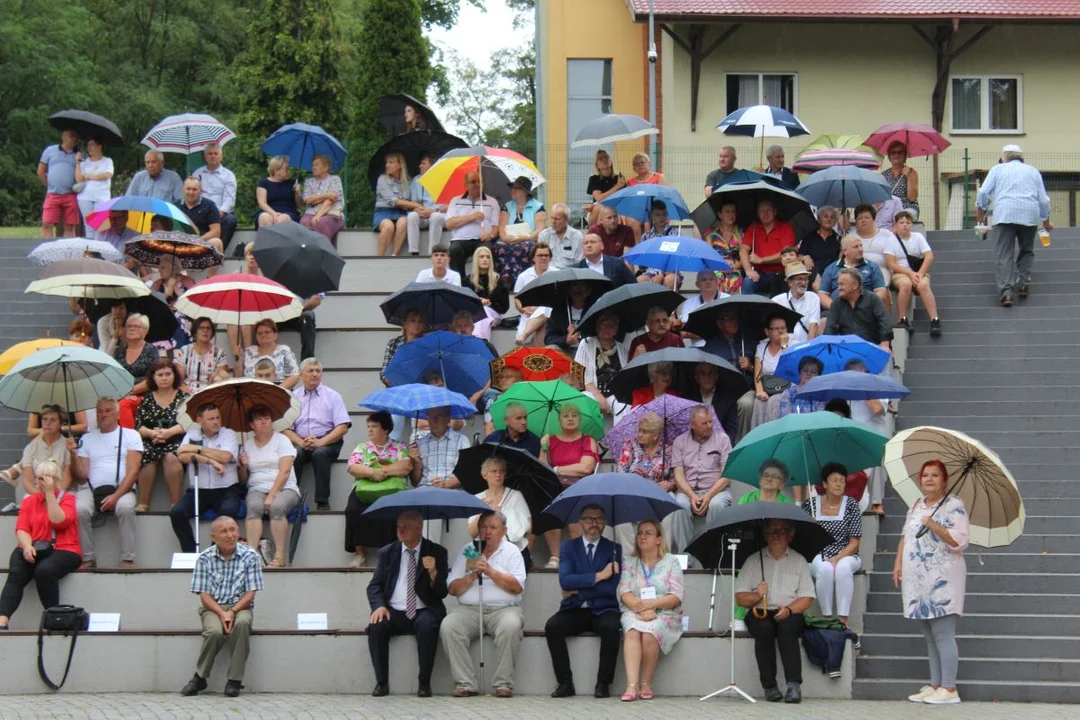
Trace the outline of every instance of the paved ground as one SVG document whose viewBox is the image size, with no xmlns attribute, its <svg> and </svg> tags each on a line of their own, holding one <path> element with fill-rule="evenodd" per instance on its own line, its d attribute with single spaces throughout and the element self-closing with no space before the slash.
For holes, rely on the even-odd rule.
<svg viewBox="0 0 1080 720">
<path fill-rule="evenodd" d="M 113 694 L 91 695 L 51 695 L 3 696 L 0 700 L 0 720 L 24 720 L 28 718 L 62 718 L 96 720 L 118 720 L 122 718 L 170 719 L 175 718 L 284 718 L 302 720 L 328 720 L 332 718 L 383 718 L 403 720 L 414 718 L 438 718 L 442 720 L 509 720 L 515 718 L 545 720 L 573 716 L 592 719 L 611 718 L 652 720 L 690 716 L 756 718 L 812 718 L 816 720 L 843 720 L 887 715 L 890 719 L 925 718 L 930 712 L 956 720 L 985 720 L 993 718 L 1056 720 L 1076 717 L 1076 706 L 993 703 L 968 703 L 939 709 L 905 702 L 826 701 L 806 701 L 800 706 L 771 705 L 760 702 L 754 705 L 728 698 L 702 703 L 690 698 L 666 699 L 625 704 L 617 700 L 599 701 L 589 698 L 560 701 L 535 696 L 501 700 L 490 698 L 469 699 L 396 697 L 378 699 L 357 695 L 298 695 L 254 694 L 231 700 L 210 694 L 195 698 L 158 694 Z"/>
</svg>

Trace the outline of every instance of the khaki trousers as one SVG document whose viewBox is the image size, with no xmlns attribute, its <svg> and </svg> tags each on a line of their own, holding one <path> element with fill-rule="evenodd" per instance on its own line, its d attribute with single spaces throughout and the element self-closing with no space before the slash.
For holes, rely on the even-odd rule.
<svg viewBox="0 0 1080 720">
<path fill-rule="evenodd" d="M 440 640 L 449 658 L 452 677 L 456 686 L 480 692 L 470 651 L 471 641 L 480 637 L 480 612 L 478 606 L 458 606 L 450 611 L 440 626 Z M 492 637 L 496 648 L 495 667 L 491 682 L 495 689 L 513 690 L 514 661 L 523 636 L 523 616 L 521 607 L 516 605 L 492 607 L 484 605 L 483 633 Z"/>
<path fill-rule="evenodd" d="M 242 681 L 250 647 L 250 635 L 253 619 L 253 612 L 249 609 L 241 610 L 236 616 L 231 634 L 226 635 L 219 616 L 201 605 L 198 611 L 202 626 L 202 643 L 197 663 L 197 674 L 206 680 L 210 675 L 217 655 L 226 644 L 231 642 L 233 646 L 227 677 L 228 680 Z M 222 610 L 231 610 L 232 604 L 222 604 Z"/>
</svg>

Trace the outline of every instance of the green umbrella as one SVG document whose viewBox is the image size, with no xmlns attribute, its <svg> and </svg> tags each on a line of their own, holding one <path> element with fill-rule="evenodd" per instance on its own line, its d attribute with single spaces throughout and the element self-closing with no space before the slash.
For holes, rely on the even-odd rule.
<svg viewBox="0 0 1080 720">
<path fill-rule="evenodd" d="M 758 486 L 760 465 L 767 459 L 780 460 L 787 465 L 792 476 L 789 484 L 813 484 L 818 481 L 822 467 L 829 462 L 837 462 L 854 469 L 875 467 L 881 464 L 888 437 L 868 429 L 858 422 L 845 419 L 832 412 L 822 411 L 810 413 L 795 413 L 757 427 L 745 436 L 730 453 L 723 471 L 723 476 Z"/>
<path fill-rule="evenodd" d="M 864 144 L 865 140 L 863 136 L 856 135 L 824 134 L 816 138 L 803 148 L 803 152 L 808 151 L 816 151 L 839 148 L 866 151 L 872 153 L 876 156 L 880 156 L 874 149 Z"/>
<path fill-rule="evenodd" d="M 604 421 L 597 401 L 560 380 L 519 382 L 509 387 L 489 409 L 496 429 L 505 429 L 504 410 L 509 403 L 517 403 L 523 405 L 528 415 L 528 430 L 540 436 L 560 432 L 558 412 L 561 406 L 568 403 L 578 407 L 581 418 L 581 432 L 598 440 L 604 437 Z"/>
</svg>

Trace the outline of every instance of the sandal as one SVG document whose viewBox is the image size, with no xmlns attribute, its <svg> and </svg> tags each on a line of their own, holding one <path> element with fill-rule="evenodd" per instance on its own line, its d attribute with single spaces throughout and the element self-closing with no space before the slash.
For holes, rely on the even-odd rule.
<svg viewBox="0 0 1080 720">
<path fill-rule="evenodd" d="M 137 504 L 134 510 L 135 513 L 140 514 L 144 513 L 149 511 L 149 505 L 145 504 Z"/>
<path fill-rule="evenodd" d="M 621 699 L 622 702 L 632 702 L 638 699 L 638 694 L 630 689 L 636 688 L 636 684 L 629 684 L 626 691 L 622 694 Z"/>
<path fill-rule="evenodd" d="M 642 683 L 642 689 L 638 696 L 642 700 L 651 700 L 655 697 L 651 689 L 651 684 Z"/>
<path fill-rule="evenodd" d="M 274 557 L 267 565 L 267 567 L 274 568 L 283 568 L 287 567 L 286 560 L 282 557 Z"/>
</svg>

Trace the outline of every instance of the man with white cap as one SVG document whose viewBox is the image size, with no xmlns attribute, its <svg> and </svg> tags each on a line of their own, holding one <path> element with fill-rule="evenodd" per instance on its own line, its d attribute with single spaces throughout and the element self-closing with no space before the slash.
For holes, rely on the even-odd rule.
<svg viewBox="0 0 1080 720">
<path fill-rule="evenodd" d="M 994 242 L 997 258 L 996 281 L 1002 307 L 1011 307 L 1016 296 L 1026 298 L 1029 292 L 1031 270 L 1034 258 L 1033 248 L 1037 227 L 1040 221 L 1047 232 L 1054 227 L 1049 219 L 1050 203 L 1041 174 L 1038 170 L 1024 163 L 1022 149 L 1017 145 L 1012 144 L 1003 146 L 1001 162 L 991 169 L 978 193 L 976 203 L 976 218 L 979 225 L 983 225 L 986 212 L 993 202 L 993 227 L 989 235 Z"/>
<path fill-rule="evenodd" d="M 816 292 L 808 292 L 810 273 L 802 262 L 795 262 L 785 266 L 785 280 L 790 290 L 773 297 L 772 300 L 799 313 L 803 316 L 796 324 L 789 337 L 789 343 L 794 344 L 805 342 L 819 335 L 820 331 L 821 303 Z"/>
</svg>

